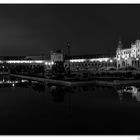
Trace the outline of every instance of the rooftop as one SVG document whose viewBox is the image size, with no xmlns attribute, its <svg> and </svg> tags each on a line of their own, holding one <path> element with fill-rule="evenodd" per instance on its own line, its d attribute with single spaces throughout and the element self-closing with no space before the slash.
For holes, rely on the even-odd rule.
<svg viewBox="0 0 140 140">
<path fill-rule="evenodd" d="M 70 56 L 65 56 L 65 59 L 70 59 L 68 58 L 73 59 L 84 59 L 97 58 L 102 58 L 109 57 L 113 57 L 117 54 L 113 53 L 115 54 L 105 53 L 107 54 L 98 54 L 84 55 L 72 55 L 69 57 Z"/>
</svg>

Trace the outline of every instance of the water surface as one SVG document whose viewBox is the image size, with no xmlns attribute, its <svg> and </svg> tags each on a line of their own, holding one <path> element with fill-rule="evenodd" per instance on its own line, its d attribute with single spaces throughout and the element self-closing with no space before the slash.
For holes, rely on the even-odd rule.
<svg viewBox="0 0 140 140">
<path fill-rule="evenodd" d="M 72 88 L 58 87 L 54 86 L 48 87 L 43 83 L 39 83 L 34 81 L 29 81 L 21 79 L 16 79 L 11 77 L 5 76 L 1 76 L 0 79 L 0 134 L 87 134 L 96 135 L 103 134 L 101 135 L 118 134 L 139 134 L 140 106 L 140 86 L 118 87 L 120 88 L 97 87 L 93 86 L 87 87 L 78 87 Z"/>
</svg>

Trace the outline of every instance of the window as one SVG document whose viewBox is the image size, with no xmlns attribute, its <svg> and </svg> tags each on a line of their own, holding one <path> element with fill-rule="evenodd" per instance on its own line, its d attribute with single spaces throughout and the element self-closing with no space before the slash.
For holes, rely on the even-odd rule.
<svg viewBox="0 0 140 140">
<path fill-rule="evenodd" d="M 123 60 L 122 65 L 125 66 L 125 62 Z"/>
</svg>

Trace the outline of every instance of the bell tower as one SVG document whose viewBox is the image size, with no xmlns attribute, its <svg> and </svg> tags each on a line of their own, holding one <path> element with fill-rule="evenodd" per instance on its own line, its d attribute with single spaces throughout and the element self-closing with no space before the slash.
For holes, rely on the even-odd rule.
<svg viewBox="0 0 140 140">
<path fill-rule="evenodd" d="M 122 42 L 123 41 L 119 40 L 116 52 L 116 57 L 119 58 L 120 58 L 121 54 L 122 46 L 123 48 Z"/>
<path fill-rule="evenodd" d="M 123 46 L 122 43 L 122 41 L 120 40 L 118 41 L 118 45 L 117 49 L 121 50 Z"/>
</svg>

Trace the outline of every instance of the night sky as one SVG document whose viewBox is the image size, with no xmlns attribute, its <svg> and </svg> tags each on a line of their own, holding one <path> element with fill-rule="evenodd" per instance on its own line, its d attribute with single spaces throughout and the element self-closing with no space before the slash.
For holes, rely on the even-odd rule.
<svg viewBox="0 0 140 140">
<path fill-rule="evenodd" d="M 129 47 L 131 43 L 140 38 L 140 5 L 96 5 L 92 4 L 88 5 L 59 5 L 61 4 L 53 5 L 47 4 L 37 5 L 2 5 L 1 3 L 0 8 L 0 56 L 11 55 L 35 55 L 48 54 L 50 50 L 62 49 L 66 50 L 66 45 L 67 41 L 71 41 L 71 54 L 75 55 L 84 54 L 90 54 L 111 53 L 115 52 L 119 38 L 121 38 L 124 45 L 124 48 Z"/>
</svg>

